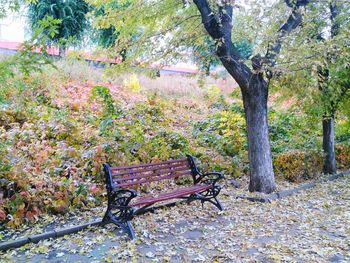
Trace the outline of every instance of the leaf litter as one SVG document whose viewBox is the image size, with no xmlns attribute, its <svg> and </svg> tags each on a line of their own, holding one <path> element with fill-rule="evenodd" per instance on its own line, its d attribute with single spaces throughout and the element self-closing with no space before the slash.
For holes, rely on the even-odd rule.
<svg viewBox="0 0 350 263">
<path fill-rule="evenodd" d="M 118 228 L 110 224 L 104 228 L 96 226 L 77 233 L 60 238 L 41 241 L 37 244 L 28 244 L 18 249 L 0 252 L 1 261 L 6 262 L 124 262 L 328 262 L 350 262 L 350 189 L 350 176 L 345 177 L 328 183 L 319 183 L 313 188 L 271 203 L 256 203 L 243 199 L 237 199 L 236 195 L 247 194 L 244 190 L 228 185 L 224 188 L 220 197 L 225 209 L 222 213 L 209 204 L 205 204 L 201 209 L 200 203 L 184 204 L 179 204 L 175 207 L 161 209 L 136 217 L 132 223 L 138 238 L 132 241 Z M 88 221 L 92 218 L 103 214 L 104 207 L 89 211 L 79 212 L 76 218 L 81 223 Z M 53 222 L 65 223 L 69 222 L 69 216 L 51 219 Z M 30 233 L 28 229 L 21 234 Z M 35 227 L 36 231 L 41 227 Z"/>
</svg>

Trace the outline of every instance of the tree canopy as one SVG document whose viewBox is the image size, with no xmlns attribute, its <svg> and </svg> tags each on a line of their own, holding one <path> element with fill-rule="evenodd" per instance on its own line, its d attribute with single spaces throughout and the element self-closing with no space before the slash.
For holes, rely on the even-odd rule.
<svg viewBox="0 0 350 263">
<path fill-rule="evenodd" d="M 28 12 L 30 23 L 31 29 L 36 29 L 38 26 L 40 21 L 48 17 L 59 20 L 61 22 L 57 30 L 57 33 L 53 35 L 49 35 L 49 38 L 52 43 L 57 44 L 64 47 L 70 45 L 68 44 L 76 43 L 84 38 L 84 31 L 88 25 L 88 20 L 86 15 L 89 11 L 89 7 L 87 3 L 83 0 L 42 0 L 29 3 Z"/>
</svg>

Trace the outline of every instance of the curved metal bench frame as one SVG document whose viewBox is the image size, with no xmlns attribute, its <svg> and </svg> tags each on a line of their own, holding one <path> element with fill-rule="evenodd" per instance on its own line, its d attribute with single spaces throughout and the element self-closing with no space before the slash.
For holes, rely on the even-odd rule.
<svg viewBox="0 0 350 263">
<path fill-rule="evenodd" d="M 221 188 L 217 183 L 219 180 L 224 178 L 223 174 L 217 172 L 205 173 L 200 173 L 195 163 L 194 159 L 191 155 L 187 155 L 187 157 L 183 159 L 140 165 L 112 167 L 107 163 L 103 165 L 106 182 L 106 187 L 108 199 L 108 204 L 106 212 L 102 221 L 102 225 L 113 223 L 119 226 L 129 235 L 131 239 L 135 239 L 135 234 L 131 224 L 131 221 L 135 215 L 139 214 L 147 210 L 151 206 L 158 202 L 174 199 L 186 199 L 188 204 L 196 200 L 200 201 L 202 205 L 206 202 L 213 204 L 222 212 L 223 208 L 217 197 L 220 192 Z M 150 196 L 142 201 L 142 196 L 135 201 L 138 194 L 134 189 L 129 187 L 132 186 L 145 184 L 156 181 L 168 180 L 187 175 L 191 175 L 193 180 L 193 186 L 176 190 L 161 197 L 154 197 Z"/>
</svg>

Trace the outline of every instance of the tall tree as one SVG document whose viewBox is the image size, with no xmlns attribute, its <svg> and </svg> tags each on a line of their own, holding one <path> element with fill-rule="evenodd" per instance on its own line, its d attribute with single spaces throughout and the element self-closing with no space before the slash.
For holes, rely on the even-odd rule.
<svg viewBox="0 0 350 263">
<path fill-rule="evenodd" d="M 98 7 L 99 8 L 94 8 L 91 13 L 93 14 L 93 28 L 91 36 L 92 42 L 97 43 L 97 45 L 105 49 L 111 49 L 118 45 L 118 37 L 119 33 L 115 26 L 107 21 L 102 22 L 104 23 L 99 23 L 101 17 L 103 17 L 107 14 L 105 10 L 112 9 L 126 9 L 129 5 L 129 1 L 122 1 L 114 0 L 106 4 Z M 123 48 L 119 53 L 120 58 L 123 63 L 126 59 L 127 53 L 127 49 Z"/>
<path fill-rule="evenodd" d="M 347 69 L 341 69 L 337 68 L 337 72 L 332 71 L 331 67 L 339 61 L 338 57 L 343 55 L 332 52 L 330 49 L 326 55 L 323 65 L 319 65 L 317 69 L 318 77 L 318 86 L 324 101 L 324 113 L 322 118 L 323 136 L 323 150 L 325 154 L 324 169 L 324 173 L 329 174 L 333 174 L 337 172 L 336 164 L 334 132 L 334 119 L 340 103 L 345 97 L 349 89 L 348 85 L 341 83 L 335 83 L 334 80 Z M 330 24 L 330 30 L 329 39 L 334 40 L 338 34 L 340 29 L 340 22 L 337 18 L 339 11 L 339 7 L 335 1 L 331 1 L 329 4 Z M 323 41 L 327 40 L 319 33 L 318 40 Z M 345 62 L 342 57 L 342 64 L 349 68 L 350 64 Z M 333 76 L 329 75 L 333 72 Z M 349 75 L 347 79 L 350 79 Z"/>
<path fill-rule="evenodd" d="M 59 45 L 59 54 L 60 56 L 64 55 L 66 47 L 72 41 L 81 41 L 83 38 L 83 33 L 87 26 L 88 22 L 86 15 L 89 10 L 88 4 L 83 0 L 40 0 L 36 1 L 32 1 L 29 5 L 28 12 L 31 27 L 34 31 L 39 24 L 40 21 L 48 17 L 52 17 L 61 21 L 57 34 L 48 36 L 51 42 Z"/>
<path fill-rule="evenodd" d="M 277 56 L 281 50 L 282 44 L 286 36 L 300 25 L 302 21 L 302 8 L 310 2 L 306 0 L 283 1 L 286 6 L 281 10 L 285 16 L 286 7 L 289 12 L 281 26 L 277 27 L 276 33 L 267 48 L 265 55 L 255 53 L 250 62 L 244 61 L 239 52 L 238 47 L 234 45 L 233 41 L 237 36 L 233 35 L 234 15 L 234 1 L 224 0 L 219 1 L 203 0 L 193 0 L 193 4 L 189 1 L 160 0 L 147 2 L 138 0 L 130 1 L 130 6 L 123 11 L 109 10 L 107 15 L 104 19 L 121 29 L 119 36 L 120 45 L 130 46 L 138 60 L 145 59 L 144 51 L 150 46 L 147 55 L 154 58 L 167 57 L 175 58 L 184 54 L 186 47 L 193 46 L 199 38 L 203 39 L 203 34 L 209 35 L 213 42 L 216 55 L 228 72 L 236 81 L 240 87 L 243 100 L 247 126 L 248 142 L 248 153 L 250 165 L 250 183 L 249 190 L 269 193 L 275 190 L 275 184 L 268 131 L 267 113 L 268 83 L 273 74 L 272 68 L 275 64 Z M 127 37 L 133 30 L 138 36 L 137 42 L 132 44 Z M 163 40 L 158 40 L 160 35 Z"/>
<path fill-rule="evenodd" d="M 350 92 L 348 84 L 350 80 L 350 51 L 349 28 L 350 24 L 349 17 L 350 4 L 346 2 L 331 0 L 333 1 L 317 1 L 312 4 L 305 15 L 305 24 L 297 36 L 290 42 L 286 48 L 287 52 L 283 54 L 285 62 L 288 62 L 289 71 L 279 68 L 285 75 L 289 75 L 289 80 L 284 82 L 284 86 L 288 81 L 295 94 L 298 93 L 307 110 L 318 118 L 322 120 L 322 146 L 324 153 L 324 173 L 336 173 L 335 140 L 335 117 L 347 105 L 343 104 L 349 99 Z"/>
</svg>

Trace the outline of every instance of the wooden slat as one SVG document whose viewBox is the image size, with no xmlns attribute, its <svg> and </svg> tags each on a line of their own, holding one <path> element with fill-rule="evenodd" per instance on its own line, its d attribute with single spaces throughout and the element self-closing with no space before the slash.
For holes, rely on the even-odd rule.
<svg viewBox="0 0 350 263">
<path fill-rule="evenodd" d="M 180 162 L 182 163 L 177 163 L 169 164 L 153 167 L 154 166 L 143 169 L 142 168 L 134 169 L 129 169 L 122 172 L 113 173 L 113 171 L 112 170 L 112 175 L 113 177 L 130 174 L 137 174 L 144 173 L 152 171 L 157 171 L 174 168 L 181 167 L 188 167 L 186 168 L 190 169 L 188 162 Z"/>
<path fill-rule="evenodd" d="M 127 169 L 136 168 L 146 167 L 159 165 L 166 164 L 174 163 L 179 162 L 183 162 L 189 160 L 186 158 L 181 158 L 183 159 L 172 160 L 160 162 L 151 163 L 145 164 L 133 165 L 129 166 L 125 166 L 111 167 L 112 171 L 117 170 Z"/>
<path fill-rule="evenodd" d="M 190 172 L 192 170 L 187 166 L 181 166 L 183 167 L 175 168 L 176 169 L 166 168 L 153 171 L 155 170 L 146 171 L 148 172 L 146 173 L 142 172 L 142 171 L 138 173 L 135 175 L 126 176 L 122 176 L 117 178 L 113 178 L 113 181 L 118 182 L 136 179 L 138 179 L 150 177 L 154 177 L 167 175 L 167 174 L 175 172 L 186 171 Z"/>
<path fill-rule="evenodd" d="M 136 185 L 144 183 L 148 183 L 153 182 L 170 179 L 173 178 L 182 176 L 191 175 L 191 171 L 187 171 L 181 173 L 173 174 L 166 176 L 159 176 L 148 179 L 139 180 L 135 181 L 128 182 L 126 183 L 118 183 L 116 182 L 120 187 Z"/>
<path fill-rule="evenodd" d="M 182 197 L 190 194 L 202 191 L 208 189 L 212 187 L 211 185 L 196 185 L 191 187 L 181 188 L 174 191 L 173 192 L 163 193 L 158 196 L 148 196 L 141 198 L 133 203 L 130 204 L 133 206 L 138 206 L 149 205 L 158 202 L 173 199 L 178 197 Z"/>
</svg>

